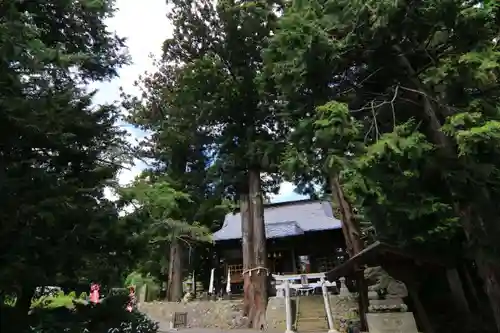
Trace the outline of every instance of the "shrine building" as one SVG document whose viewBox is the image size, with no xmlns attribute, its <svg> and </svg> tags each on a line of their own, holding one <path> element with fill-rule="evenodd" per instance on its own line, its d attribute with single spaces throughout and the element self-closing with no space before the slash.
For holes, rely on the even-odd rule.
<svg viewBox="0 0 500 333">
<path fill-rule="evenodd" d="M 341 221 L 334 217 L 331 203 L 327 201 L 313 200 L 301 200 L 281 203 L 266 204 L 264 208 L 264 216 L 268 258 L 267 267 L 272 275 L 284 275 L 311 274 L 330 271 L 334 268 L 345 254 L 345 244 L 341 228 Z M 241 217 L 240 213 L 231 213 L 226 215 L 221 229 L 213 234 L 217 256 L 219 274 L 230 288 L 232 294 L 242 293 L 243 280 L 242 275 L 243 270 Z M 226 281 L 229 273 L 229 285 Z"/>
</svg>

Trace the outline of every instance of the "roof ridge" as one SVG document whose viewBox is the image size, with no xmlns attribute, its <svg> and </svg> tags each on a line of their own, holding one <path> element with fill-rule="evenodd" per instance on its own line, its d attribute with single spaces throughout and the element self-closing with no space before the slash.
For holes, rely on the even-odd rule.
<svg viewBox="0 0 500 333">
<path fill-rule="evenodd" d="M 341 227 L 340 221 L 328 213 L 329 209 L 325 209 L 326 204 L 332 204 L 324 200 L 300 200 L 265 206 L 264 215 L 266 228 L 278 228 L 268 238 L 275 238 L 291 236 L 299 232 L 291 227 L 292 224 L 297 226 L 305 232 L 312 231 L 338 229 Z M 221 229 L 214 233 L 214 240 L 218 240 L 241 239 L 241 213 L 238 211 L 226 215 Z M 268 208 L 281 208 L 278 210 Z"/>
</svg>

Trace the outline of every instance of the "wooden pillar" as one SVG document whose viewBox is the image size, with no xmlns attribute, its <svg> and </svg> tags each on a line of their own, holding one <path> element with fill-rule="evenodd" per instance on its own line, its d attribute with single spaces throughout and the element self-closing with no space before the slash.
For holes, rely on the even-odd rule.
<svg viewBox="0 0 500 333">
<path fill-rule="evenodd" d="M 368 292 L 368 285 L 364 277 L 364 270 L 363 270 L 356 266 L 355 269 L 355 275 L 358 292 L 358 301 L 361 329 L 368 331 L 368 325 L 366 315 L 368 312 L 369 303 Z"/>
</svg>

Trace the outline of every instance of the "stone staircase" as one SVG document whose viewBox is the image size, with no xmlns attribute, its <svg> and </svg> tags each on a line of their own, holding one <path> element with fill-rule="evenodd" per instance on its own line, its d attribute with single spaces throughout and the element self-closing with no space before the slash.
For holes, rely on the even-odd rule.
<svg viewBox="0 0 500 333">
<path fill-rule="evenodd" d="M 296 329 L 298 333 L 306 332 L 328 332 L 328 323 L 324 307 L 323 297 L 320 295 L 312 295 L 310 296 L 301 296 L 296 298 L 298 299 L 297 306 Z"/>
</svg>

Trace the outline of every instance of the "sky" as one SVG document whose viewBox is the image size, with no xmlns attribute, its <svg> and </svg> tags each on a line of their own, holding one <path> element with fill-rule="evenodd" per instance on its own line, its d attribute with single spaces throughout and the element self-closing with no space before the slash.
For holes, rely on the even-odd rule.
<svg viewBox="0 0 500 333">
<path fill-rule="evenodd" d="M 107 23 L 110 30 L 115 32 L 121 37 L 127 37 L 127 44 L 132 61 L 131 65 L 125 67 L 119 70 L 119 77 L 109 82 L 97 83 L 90 87 L 98 90 L 94 100 L 95 104 L 109 103 L 119 100 L 120 96 L 119 90 L 121 86 L 126 93 L 135 94 L 139 93 L 132 84 L 143 72 L 155 70 L 149 55 L 160 56 L 162 43 L 172 32 L 172 28 L 166 17 L 166 7 L 165 0 L 145 0 L 141 1 L 123 0 L 116 0 L 117 13 Z M 305 197 L 294 193 L 295 186 L 291 183 L 285 182 L 281 186 L 279 194 L 271 196 L 271 202 L 280 202 L 297 200 Z M 141 171 L 145 166 L 143 162 L 137 161 L 134 165 L 122 170 L 119 175 L 119 183 L 124 185 L 132 181 Z M 135 143 L 147 134 L 129 124 L 119 124 L 129 132 L 129 140 Z M 107 196 L 113 197 L 112 193 L 108 191 Z"/>
</svg>

